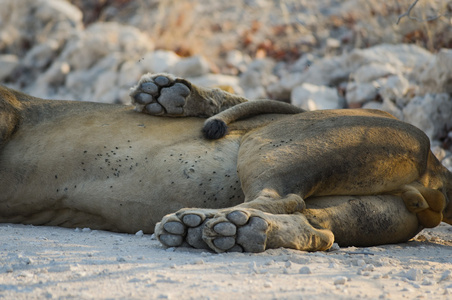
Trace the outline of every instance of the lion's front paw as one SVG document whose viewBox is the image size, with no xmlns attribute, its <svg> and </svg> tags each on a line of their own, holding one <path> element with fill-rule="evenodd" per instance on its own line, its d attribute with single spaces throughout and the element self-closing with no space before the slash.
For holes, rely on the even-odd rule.
<svg viewBox="0 0 452 300">
<path fill-rule="evenodd" d="M 177 78 L 169 74 L 147 74 L 142 76 L 137 86 L 133 87 L 131 90 L 130 95 L 137 111 L 147 113 L 153 115 L 158 115 L 181 116 L 184 114 L 184 106 L 186 103 L 186 98 L 191 94 L 191 84 L 187 81 L 183 79 Z"/>
</svg>

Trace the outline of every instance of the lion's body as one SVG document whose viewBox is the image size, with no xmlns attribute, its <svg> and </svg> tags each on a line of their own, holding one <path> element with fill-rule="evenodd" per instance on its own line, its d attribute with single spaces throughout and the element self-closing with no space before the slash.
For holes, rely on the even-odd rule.
<svg viewBox="0 0 452 300">
<path fill-rule="evenodd" d="M 1 151 L 0 188 L 0 220 L 70 226 L 84 226 L 109 230 L 132 232 L 142 229 L 146 232 L 152 232 L 156 223 L 164 215 L 184 207 L 226 207 L 244 200 L 236 172 L 236 163 L 240 137 L 232 135 L 219 142 L 205 141 L 200 130 L 203 120 L 195 118 L 162 118 L 136 113 L 130 107 L 81 102 L 45 101 L 35 100 L 25 105 L 22 123 L 11 141 L 7 143 Z M 228 200 L 235 195 L 235 201 Z"/>
<path fill-rule="evenodd" d="M 0 221 L 25 223 L 39 225 L 58 225 L 72 227 L 87 227 L 125 232 L 153 232 L 155 224 L 165 215 L 185 207 L 216 208 L 234 207 L 245 201 L 258 204 L 244 207 L 252 212 L 257 208 L 264 212 L 274 214 L 296 212 L 291 201 L 280 205 L 287 195 L 295 194 L 305 198 L 312 196 L 335 196 L 308 199 L 305 214 L 313 224 L 334 231 L 338 243 L 362 245 L 406 241 L 422 228 L 415 215 L 408 211 L 399 196 L 385 195 L 417 180 L 433 190 L 445 188 L 443 179 L 451 174 L 435 160 L 431 158 L 428 139 L 412 126 L 398 121 L 381 112 L 359 110 L 312 112 L 295 115 L 265 115 L 234 123 L 226 137 L 215 141 L 203 139 L 201 130 L 204 120 L 197 118 L 162 118 L 139 113 L 128 107 L 95 103 L 39 100 L 10 90 L 0 90 L 3 103 L 20 103 L 20 109 L 11 113 L 19 120 L 3 138 L 0 156 Z M 279 242 L 269 234 L 267 246 L 287 246 L 302 250 L 298 242 Z M 276 229 L 279 221 L 259 215 Z M 270 206 L 264 203 L 260 197 L 275 199 Z M 312 251 L 325 248 L 310 245 Z"/>
</svg>

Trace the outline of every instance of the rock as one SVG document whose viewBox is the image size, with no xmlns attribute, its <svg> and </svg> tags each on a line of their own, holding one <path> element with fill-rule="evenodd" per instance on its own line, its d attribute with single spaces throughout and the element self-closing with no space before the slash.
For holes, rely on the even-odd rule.
<svg viewBox="0 0 452 300">
<path fill-rule="evenodd" d="M 358 104 L 362 105 L 370 101 L 375 100 L 378 94 L 378 87 L 375 82 L 367 83 L 350 82 L 347 86 L 346 91 L 346 100 L 348 105 L 351 106 Z"/>
<path fill-rule="evenodd" d="M 50 64 L 57 55 L 56 51 L 57 52 L 60 48 L 60 44 L 55 40 L 49 40 L 41 44 L 36 45 L 31 49 L 27 53 L 24 58 L 22 64 L 26 67 L 31 68 L 42 69 Z"/>
<path fill-rule="evenodd" d="M 429 65 L 419 77 L 419 81 L 421 82 L 422 86 L 420 90 L 420 94 L 431 93 L 452 93 L 452 49 L 441 49 L 434 59 L 432 59 Z"/>
<path fill-rule="evenodd" d="M 430 139 L 437 139 L 447 134 L 446 128 L 452 128 L 452 100 L 448 94 L 427 94 L 424 96 L 417 96 L 410 101 L 407 106 L 403 108 L 403 120 L 414 125 L 424 131 Z"/>
<path fill-rule="evenodd" d="M 312 274 L 312 273 L 311 269 L 307 266 L 305 266 L 301 268 L 300 267 L 299 274 Z"/>
<path fill-rule="evenodd" d="M 372 62 L 362 66 L 358 68 L 355 72 L 351 73 L 350 77 L 354 82 L 361 83 L 369 83 L 382 77 L 386 77 L 392 75 L 399 74 L 396 68 L 389 64 L 385 63 L 381 64 Z"/>
<path fill-rule="evenodd" d="M 364 109 L 377 109 L 382 110 L 382 108 L 383 104 L 380 102 L 375 101 L 371 101 L 366 103 L 361 107 Z"/>
<path fill-rule="evenodd" d="M 347 278 L 343 276 L 339 276 L 341 277 L 337 277 L 335 278 L 333 283 L 335 284 L 333 285 L 343 285 L 347 282 Z"/>
<path fill-rule="evenodd" d="M 82 19 L 82 13 L 77 7 L 64 0 L 24 0 L 20 1 L 10 0 L 3 0 L 1 4 L 4 9 L 0 10 L 0 18 L 1 22 L 0 33 L 0 50 L 12 53 L 22 57 L 29 48 L 39 44 L 43 39 L 56 41 L 60 43 L 64 42 L 75 33 L 81 30 L 83 26 Z M 29 46 L 24 48 L 24 40 Z"/>
<path fill-rule="evenodd" d="M 380 108 L 382 110 L 389 113 L 395 117 L 400 120 L 404 120 L 404 116 L 401 109 L 397 107 L 395 103 L 388 98 L 385 98 Z"/>
<path fill-rule="evenodd" d="M 2 81 L 8 77 L 12 72 L 19 64 L 19 60 L 17 56 L 12 54 L 1 54 L 0 57 L 0 81 Z"/>
<path fill-rule="evenodd" d="M 394 76 L 389 76 L 381 86 L 379 90 L 379 94 L 383 99 L 387 98 L 393 100 L 395 100 L 404 97 L 407 92 L 409 87 L 409 83 L 407 79 L 401 75 L 392 75 Z"/>
<path fill-rule="evenodd" d="M 196 77 L 208 74 L 210 69 L 209 64 L 205 58 L 201 56 L 194 56 L 192 57 L 184 58 L 179 61 L 172 67 L 170 72 L 178 76 L 186 78 L 189 77 Z"/>
<path fill-rule="evenodd" d="M 64 49 L 60 59 L 67 61 L 74 70 L 88 69 L 98 62 L 102 58 L 115 53 L 120 53 L 127 54 L 128 58 L 138 57 L 143 53 L 153 50 L 154 44 L 149 38 L 134 27 L 111 22 L 106 22 L 102 23 L 96 23 L 90 26 L 82 33 L 78 39 L 72 39 Z"/>
<path fill-rule="evenodd" d="M 294 73 L 299 72 L 306 72 L 316 59 L 315 59 L 314 55 L 310 54 L 311 53 L 307 53 L 305 54 L 304 54 L 294 63 L 290 66 L 290 71 Z"/>
<path fill-rule="evenodd" d="M 237 50 L 230 50 L 226 55 L 226 61 L 228 65 L 237 69 L 241 72 L 245 72 L 248 66 L 251 62 L 251 58 L 247 55 Z"/>
<path fill-rule="evenodd" d="M 405 273 L 405 277 L 410 280 L 413 281 L 419 281 L 421 280 L 423 276 L 422 275 L 422 271 L 418 269 L 410 269 L 409 271 Z"/>
<path fill-rule="evenodd" d="M 152 73 L 156 73 L 169 72 L 174 65 L 180 61 L 180 57 L 175 53 L 171 51 L 159 50 L 147 53 L 137 62 L 141 67 L 142 74 L 150 72 Z"/>
<path fill-rule="evenodd" d="M 305 83 L 300 86 L 295 88 L 292 92 L 291 99 L 291 103 L 296 106 L 300 107 L 307 110 L 332 109 L 341 108 L 340 102 L 335 88 L 331 88 L 324 86 L 317 86 L 309 83 Z"/>
<path fill-rule="evenodd" d="M 270 59 L 257 59 L 248 65 L 247 71 L 240 76 L 240 85 L 243 90 L 246 97 L 253 100 L 260 98 L 267 98 L 267 95 L 265 87 L 273 83 L 278 81 L 275 75 L 273 75 L 273 69 L 275 65 L 274 61 Z"/>
</svg>

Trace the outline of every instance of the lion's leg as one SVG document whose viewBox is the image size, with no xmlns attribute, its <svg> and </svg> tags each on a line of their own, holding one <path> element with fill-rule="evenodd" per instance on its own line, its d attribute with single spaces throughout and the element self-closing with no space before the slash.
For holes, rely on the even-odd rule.
<svg viewBox="0 0 452 300">
<path fill-rule="evenodd" d="M 234 251 L 261 252 L 267 249 L 283 247 L 300 250 L 311 251 L 319 251 L 329 249 L 334 241 L 334 237 L 331 231 L 326 229 L 316 229 L 310 224 L 304 215 L 300 213 L 288 214 L 271 214 L 259 210 L 248 208 L 235 207 L 228 209 L 221 209 L 216 211 L 200 209 L 187 209 L 165 217 L 156 227 L 155 233 L 159 240 L 166 246 L 180 246 L 186 243 L 194 248 L 203 249 L 211 249 L 217 252 Z"/>
<path fill-rule="evenodd" d="M 292 195 L 279 199 L 272 199 L 268 194 L 254 200 L 231 208 L 215 210 L 205 209 L 183 209 L 176 213 L 167 216 L 156 226 L 155 233 L 158 239 L 166 246 L 180 246 L 186 243 L 191 246 L 197 248 L 211 249 L 217 252 L 232 251 L 261 252 L 266 249 L 284 247 L 301 250 L 312 251 L 326 250 L 332 245 L 334 237 L 330 230 L 314 228 L 299 211 L 304 209 L 304 201 L 298 195 Z"/>
<path fill-rule="evenodd" d="M 446 199 L 442 192 L 437 190 L 425 187 L 417 183 L 403 186 L 401 196 L 405 203 L 405 204 L 409 211 L 416 214 L 420 223 L 427 228 L 431 228 L 440 224 L 443 218 L 442 212 L 446 206 Z"/>
<path fill-rule="evenodd" d="M 248 101 L 247 99 L 227 92 L 220 89 L 212 89 L 200 87 L 192 84 L 187 80 L 168 74 L 147 74 L 142 76 L 137 85 L 131 89 L 130 95 L 137 111 L 154 115 L 161 115 L 177 117 L 195 116 L 198 117 L 209 117 L 237 104 Z"/>
</svg>

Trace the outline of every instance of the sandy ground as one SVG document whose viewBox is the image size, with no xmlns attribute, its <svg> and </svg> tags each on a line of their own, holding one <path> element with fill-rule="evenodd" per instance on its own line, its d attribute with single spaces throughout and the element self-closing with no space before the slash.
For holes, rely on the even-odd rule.
<svg viewBox="0 0 452 300">
<path fill-rule="evenodd" d="M 218 254 L 186 248 L 164 248 L 151 235 L 114 233 L 87 229 L 69 229 L 53 227 L 38 227 L 26 225 L 0 224 L 0 298 L 9 299 L 230 299 L 375 299 L 452 299 L 452 227 L 445 224 L 430 230 L 424 230 L 410 243 L 364 248 L 340 248 L 335 246 L 333 251 L 312 253 L 283 249 L 269 250 L 261 254 L 233 253 Z"/>
</svg>

